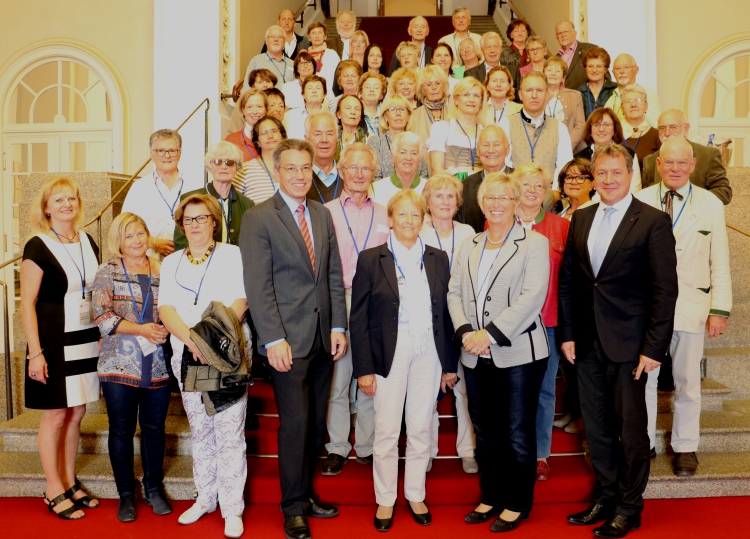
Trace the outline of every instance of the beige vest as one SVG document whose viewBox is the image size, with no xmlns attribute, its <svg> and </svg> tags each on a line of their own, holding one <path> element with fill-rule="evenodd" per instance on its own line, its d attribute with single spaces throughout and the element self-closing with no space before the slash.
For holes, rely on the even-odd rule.
<svg viewBox="0 0 750 539">
<path fill-rule="evenodd" d="M 531 124 L 526 123 L 526 132 L 524 129 L 522 113 L 512 115 L 508 118 L 510 131 L 509 136 L 512 145 L 511 158 L 514 168 L 533 162 L 543 165 L 553 174 L 556 168 L 559 137 L 558 126 L 558 120 L 549 116 L 545 116 L 545 121 L 540 127 L 535 129 Z M 527 132 L 532 144 L 536 142 L 533 160 L 531 153 L 531 146 L 527 138 Z"/>
</svg>

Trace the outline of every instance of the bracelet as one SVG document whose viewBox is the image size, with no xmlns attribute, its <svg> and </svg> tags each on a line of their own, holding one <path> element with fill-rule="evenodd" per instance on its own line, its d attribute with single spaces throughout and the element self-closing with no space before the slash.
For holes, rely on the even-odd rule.
<svg viewBox="0 0 750 539">
<path fill-rule="evenodd" d="M 477 332 L 475 331 L 470 331 L 472 332 L 468 332 L 468 334 L 463 338 L 462 339 L 462 344 L 472 335 Z"/>
<path fill-rule="evenodd" d="M 26 359 L 29 360 L 33 359 L 41 355 L 42 355 L 44 349 L 39 349 L 41 350 L 37 353 L 33 355 L 30 355 L 30 354 L 26 356 Z"/>
</svg>

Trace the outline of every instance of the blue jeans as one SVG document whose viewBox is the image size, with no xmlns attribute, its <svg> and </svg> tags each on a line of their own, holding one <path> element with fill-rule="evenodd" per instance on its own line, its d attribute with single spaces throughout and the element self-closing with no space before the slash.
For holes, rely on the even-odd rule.
<svg viewBox="0 0 750 539">
<path fill-rule="evenodd" d="M 145 492 L 152 492 L 161 488 L 163 479 L 163 465 L 165 450 L 165 424 L 170 398 L 170 388 L 151 389 L 139 388 L 113 382 L 102 382 L 101 385 L 106 402 L 109 425 L 109 433 L 108 446 L 110 459 L 119 496 L 135 496 L 134 455 L 134 438 L 137 420 L 141 426 L 140 447 L 142 465 L 144 474 L 143 485 Z"/>
<path fill-rule="evenodd" d="M 555 336 L 555 327 L 546 327 L 550 349 L 550 353 L 545 374 L 542 382 L 536 419 L 537 459 L 545 459 L 550 456 L 552 439 L 552 431 L 554 418 L 555 406 L 556 377 L 559 363 L 559 351 Z"/>
</svg>

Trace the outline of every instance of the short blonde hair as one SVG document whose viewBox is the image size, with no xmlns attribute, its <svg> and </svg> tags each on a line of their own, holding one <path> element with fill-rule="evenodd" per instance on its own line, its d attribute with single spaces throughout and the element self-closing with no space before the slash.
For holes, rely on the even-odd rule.
<svg viewBox="0 0 750 539">
<path fill-rule="evenodd" d="M 515 168 L 512 176 L 516 178 L 522 186 L 525 181 L 535 178 L 541 178 L 546 192 L 550 188 L 552 180 L 552 176 L 548 168 L 535 162 L 533 163 L 528 163 Z"/>
<path fill-rule="evenodd" d="M 399 68 L 392 74 L 389 80 L 389 85 L 388 92 L 392 94 L 397 93 L 396 87 L 399 82 L 404 79 L 409 79 L 413 81 L 415 85 L 415 92 L 416 90 L 417 80 L 417 76 L 414 70 L 406 68 Z"/>
<path fill-rule="evenodd" d="M 484 61 L 484 57 L 480 47 L 471 37 L 467 37 L 459 42 L 459 58 L 460 56 L 460 48 L 465 42 L 470 41 L 477 55 L 480 65 Z"/>
<path fill-rule="evenodd" d="M 232 143 L 225 141 L 221 141 L 210 144 L 204 157 L 204 165 L 207 170 L 210 170 L 210 161 L 217 158 L 234 160 L 237 164 L 237 170 L 241 170 L 243 166 L 243 154 L 239 147 Z"/>
<path fill-rule="evenodd" d="M 370 44 L 369 38 L 366 32 L 361 30 L 356 30 L 352 35 L 350 39 L 350 46 L 351 48 L 351 43 L 355 38 L 356 37 L 362 37 L 365 42 L 366 46 L 369 46 Z"/>
<path fill-rule="evenodd" d="M 358 87 L 360 96 L 361 96 L 363 86 L 367 80 L 372 79 L 377 79 L 381 84 L 381 94 L 378 102 L 382 102 L 385 96 L 387 91 L 388 83 L 387 78 L 383 75 L 379 73 L 375 73 L 365 72 L 360 78 Z"/>
<path fill-rule="evenodd" d="M 433 175 L 425 184 L 422 191 L 422 195 L 425 200 L 428 214 L 431 214 L 429 206 L 430 197 L 437 191 L 451 187 L 455 190 L 457 203 L 457 210 L 463 203 L 463 186 L 461 181 L 457 178 L 449 173 L 444 172 Z"/>
<path fill-rule="evenodd" d="M 405 145 L 411 145 L 416 146 L 418 150 L 421 150 L 422 142 L 421 138 L 413 132 L 407 131 L 403 131 L 392 138 L 391 143 L 391 154 L 394 158 L 400 149 Z"/>
<path fill-rule="evenodd" d="M 473 88 L 479 88 L 481 94 L 480 99 L 480 105 L 476 117 L 477 122 L 481 122 L 483 106 L 487 99 L 487 91 L 484 85 L 480 81 L 470 76 L 460 80 L 455 86 L 448 105 L 445 119 L 448 120 L 456 118 L 458 110 L 456 103 L 456 97 L 468 91 Z"/>
<path fill-rule="evenodd" d="M 150 232 L 144 220 L 138 215 L 128 212 L 123 212 L 115 218 L 110 226 L 110 230 L 108 236 L 108 245 L 111 252 L 115 257 L 123 257 L 122 248 L 127 230 L 130 225 L 134 223 L 143 227 L 147 235 L 147 240 L 150 236 Z"/>
<path fill-rule="evenodd" d="M 379 118 L 379 123 L 380 127 L 383 132 L 390 128 L 388 121 L 385 116 L 386 112 L 388 112 L 391 107 L 395 105 L 402 105 L 407 109 L 410 119 L 413 109 L 411 104 L 406 98 L 399 94 L 389 94 L 383 101 L 381 105 L 381 110 Z M 407 121 L 407 127 L 408 125 L 408 119 Z"/>
<path fill-rule="evenodd" d="M 521 185 L 519 181 L 511 175 L 501 172 L 494 172 L 486 175 L 478 190 L 477 199 L 480 208 L 484 212 L 483 201 L 484 196 L 489 188 L 497 186 L 502 186 L 506 187 L 512 192 L 514 201 L 517 203 L 521 196 Z"/>
<path fill-rule="evenodd" d="M 401 62 L 401 54 L 406 50 L 410 50 L 414 53 L 417 58 L 417 63 L 419 63 L 420 51 L 420 47 L 410 41 L 402 41 L 398 46 L 396 50 L 396 58 Z"/>
<path fill-rule="evenodd" d="M 547 69 L 549 66 L 556 65 L 562 69 L 562 74 L 564 78 L 567 74 L 569 68 L 567 64 L 560 56 L 554 55 L 547 59 L 544 64 L 543 71 Z"/>
<path fill-rule="evenodd" d="M 44 183 L 37 194 L 32 204 L 30 212 L 30 226 L 32 233 L 48 233 L 51 229 L 51 219 L 46 210 L 47 205 L 54 192 L 62 189 L 69 188 L 73 191 L 78 201 L 78 213 L 75 219 L 74 226 L 75 230 L 79 230 L 83 227 L 84 217 L 84 210 L 80 187 L 74 180 L 66 177 L 55 177 Z"/>
<path fill-rule="evenodd" d="M 448 76 L 440 67 L 433 65 L 429 65 L 419 71 L 417 83 L 417 97 L 420 101 L 424 101 L 425 96 L 422 87 L 428 82 L 437 79 L 443 86 L 443 99 L 447 100 L 450 94 L 450 88 Z"/>
<path fill-rule="evenodd" d="M 424 197 L 420 194 L 416 193 L 413 189 L 409 189 L 405 190 L 401 189 L 388 200 L 387 207 L 387 214 L 389 218 L 392 218 L 395 205 L 403 199 L 408 199 L 420 209 L 422 221 L 422 223 L 427 212 L 426 203 Z"/>
<path fill-rule="evenodd" d="M 201 194 L 197 193 L 188 196 L 183 200 L 180 203 L 174 214 L 174 220 L 181 232 L 185 234 L 185 228 L 182 222 L 184 212 L 186 207 L 192 205 L 198 205 L 202 204 L 206 206 L 213 219 L 213 223 L 214 231 L 220 225 L 222 217 L 221 208 L 217 200 L 212 196 L 208 194 Z"/>
</svg>

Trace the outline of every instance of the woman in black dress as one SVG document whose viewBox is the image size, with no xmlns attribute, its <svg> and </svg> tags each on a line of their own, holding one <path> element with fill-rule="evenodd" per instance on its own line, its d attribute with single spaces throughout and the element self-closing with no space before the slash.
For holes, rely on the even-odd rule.
<svg viewBox="0 0 750 539">
<path fill-rule="evenodd" d="M 47 483 L 45 501 L 50 511 L 65 519 L 79 519 L 85 516 L 78 508 L 95 508 L 99 502 L 86 495 L 77 482 L 75 471 L 81 421 L 86 411 L 86 403 L 98 400 L 100 396 L 97 371 L 99 331 L 95 324 L 91 303 L 91 293 L 97 268 L 98 247 L 82 229 L 83 213 L 80 187 L 69 178 L 54 178 L 43 185 L 32 206 L 30 218 L 34 234 L 25 245 L 21 270 L 21 316 L 27 343 L 27 369 L 25 381 L 25 404 L 27 408 L 43 410 L 38 437 L 39 452 Z"/>
</svg>

